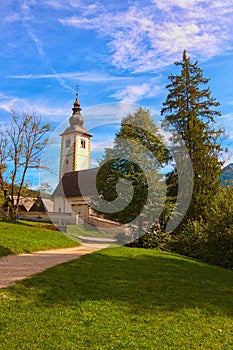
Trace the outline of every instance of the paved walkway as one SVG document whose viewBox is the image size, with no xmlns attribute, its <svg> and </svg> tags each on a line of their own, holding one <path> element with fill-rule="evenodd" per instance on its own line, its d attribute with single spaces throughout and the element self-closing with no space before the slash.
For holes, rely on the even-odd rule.
<svg viewBox="0 0 233 350">
<path fill-rule="evenodd" d="M 90 246 L 83 244 L 81 246 L 72 248 L 58 249 L 53 250 L 41 251 L 29 254 L 10 255 L 0 258 L 0 289 L 14 284 L 18 281 L 29 277 L 33 275 L 41 272 L 49 268 L 62 263 L 80 258 L 83 255 L 88 254 L 103 248 L 103 245 L 95 246 Z"/>
<path fill-rule="evenodd" d="M 106 236 L 77 236 L 77 238 L 81 240 L 83 244 L 95 248 L 99 248 L 99 249 L 108 247 L 112 245 L 117 243 L 117 241 L 115 238 Z"/>
</svg>

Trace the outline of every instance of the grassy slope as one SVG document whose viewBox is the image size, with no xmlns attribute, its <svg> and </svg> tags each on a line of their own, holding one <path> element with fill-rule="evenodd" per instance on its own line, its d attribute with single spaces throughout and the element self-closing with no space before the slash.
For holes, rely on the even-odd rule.
<svg viewBox="0 0 233 350">
<path fill-rule="evenodd" d="M 0 290 L 1 325 L 2 332 L 0 336 L 1 349 L 106 349 L 125 349 L 129 350 L 144 349 L 233 349 L 233 272 L 180 256 L 149 250 L 120 247 L 103 250 L 83 257 L 79 260 L 60 265 L 9 288 Z"/>
<path fill-rule="evenodd" d="M 12 254 L 23 253 L 29 253 L 35 251 L 57 248 L 63 248 L 69 247 L 76 246 L 79 244 L 69 239 L 63 234 L 57 231 L 39 228 L 35 226 L 28 226 L 21 223 L 16 224 L 8 222 L 0 221 L 0 256 Z"/>
<path fill-rule="evenodd" d="M 97 236 L 112 237 L 115 235 L 113 234 L 103 233 L 93 226 L 89 224 L 82 224 L 84 225 L 79 224 L 81 225 L 67 225 L 67 235 L 72 237 L 79 236 Z"/>
</svg>

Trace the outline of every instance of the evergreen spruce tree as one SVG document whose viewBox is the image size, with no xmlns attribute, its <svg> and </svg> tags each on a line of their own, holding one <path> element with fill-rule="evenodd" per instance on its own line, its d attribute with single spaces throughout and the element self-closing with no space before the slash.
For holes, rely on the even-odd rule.
<svg viewBox="0 0 233 350">
<path fill-rule="evenodd" d="M 151 117 L 149 111 L 140 107 L 133 115 L 130 114 L 122 120 L 120 129 L 115 138 L 113 148 L 109 148 L 105 149 L 105 154 L 100 164 L 100 169 L 97 178 L 97 188 L 102 198 L 110 202 L 121 196 L 116 190 L 116 186 L 119 181 L 130 180 L 134 190 L 133 197 L 129 204 L 122 210 L 104 215 L 106 217 L 124 224 L 136 219 L 139 230 L 143 230 L 144 224 L 151 215 L 153 216 L 155 210 L 160 210 L 164 200 L 164 194 L 161 194 L 161 182 L 163 175 L 159 174 L 158 169 L 167 163 L 169 156 L 168 151 L 163 142 L 163 139 Z M 122 200 L 126 203 L 126 199 L 130 197 L 127 187 L 122 194 Z M 155 202 L 148 202 L 148 193 L 154 193 Z M 137 218 L 144 209 L 145 217 Z"/>
<path fill-rule="evenodd" d="M 222 138 L 224 131 L 216 126 L 215 117 L 221 115 L 217 108 L 220 104 L 211 95 L 210 87 L 208 85 L 209 79 L 203 77 L 203 70 L 199 68 L 198 62 L 192 63 L 184 50 L 182 62 L 175 62 L 175 65 L 181 68 L 180 75 L 171 75 L 167 78 L 171 81 L 166 87 L 169 91 L 160 114 L 165 117 L 163 125 L 166 130 L 173 132 L 173 143 L 175 147 L 178 142 L 176 135 L 179 134 L 185 143 L 187 149 L 192 163 L 194 178 L 194 185 L 191 203 L 186 217 L 197 221 L 201 216 L 204 220 L 211 205 L 212 201 L 220 186 L 219 182 L 222 163 L 219 159 L 219 155 L 223 150 L 221 144 Z"/>
</svg>

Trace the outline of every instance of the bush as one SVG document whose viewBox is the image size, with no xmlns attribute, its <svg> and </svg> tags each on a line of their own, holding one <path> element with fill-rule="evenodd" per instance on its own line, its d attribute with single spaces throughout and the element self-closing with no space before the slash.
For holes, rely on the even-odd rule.
<svg viewBox="0 0 233 350">
<path fill-rule="evenodd" d="M 214 199 L 213 205 L 208 214 L 207 219 L 205 222 L 201 219 L 194 221 L 189 220 L 177 234 L 168 234 L 161 231 L 159 227 L 155 225 L 150 231 L 136 240 L 127 245 L 131 247 L 137 247 L 157 249 L 169 251 L 195 258 L 200 259 L 206 262 L 233 269 L 233 193 L 233 187 L 228 186 L 228 187 L 221 189 Z"/>
<path fill-rule="evenodd" d="M 173 238 L 171 244 L 171 250 L 177 253 L 200 259 L 206 262 L 218 265 L 222 267 L 233 268 L 233 200 L 232 202 L 233 194 L 233 187 L 228 187 L 221 190 L 216 197 L 213 205 L 208 215 L 207 221 L 205 224 L 200 218 L 200 221 L 189 221 L 187 225 L 185 225 L 181 233 L 174 237 Z"/>
<path fill-rule="evenodd" d="M 156 249 L 165 251 L 169 251 L 170 250 L 169 245 L 170 247 L 170 235 L 167 233 L 161 231 L 159 225 L 158 227 L 158 224 L 152 227 L 146 234 L 138 238 L 138 239 L 131 243 L 126 246 L 144 248 Z"/>
<path fill-rule="evenodd" d="M 173 236 L 170 245 L 171 250 L 179 254 L 201 259 L 205 259 L 205 249 L 206 243 L 208 239 L 208 235 L 206 231 L 206 227 L 202 221 L 188 221 L 188 222 L 183 229 L 177 236 Z"/>
<path fill-rule="evenodd" d="M 169 246 L 170 242 L 170 235 L 164 232 L 154 233 L 150 231 L 143 236 L 141 236 L 138 240 L 138 247 L 156 249 L 165 251 L 169 251 L 170 250 Z"/>
<path fill-rule="evenodd" d="M 218 194 L 215 199 L 215 204 L 209 214 L 207 231 L 208 233 L 208 241 L 206 247 L 206 260 L 211 263 L 219 265 L 223 267 L 233 268 L 233 199 L 233 186 L 228 186 L 220 190 Z"/>
<path fill-rule="evenodd" d="M 206 255 L 205 260 L 209 262 L 209 263 L 216 264 L 222 267 L 231 268 L 233 269 L 233 227 L 232 229 L 209 233 L 208 242 L 207 240 L 206 249 Z"/>
</svg>

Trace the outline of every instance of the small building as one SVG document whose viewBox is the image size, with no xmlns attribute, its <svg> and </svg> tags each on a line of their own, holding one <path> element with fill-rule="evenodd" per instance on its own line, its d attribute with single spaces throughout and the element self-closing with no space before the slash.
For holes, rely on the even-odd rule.
<svg viewBox="0 0 233 350">
<path fill-rule="evenodd" d="M 32 220 L 50 221 L 49 215 L 47 214 L 52 212 L 53 210 L 53 201 L 50 199 L 43 199 L 39 196 L 35 197 L 29 197 L 25 196 L 25 197 L 21 196 L 19 200 L 19 202 L 17 216 L 19 219 Z M 7 217 L 8 214 L 6 210 L 7 206 L 2 206 L 5 207 L 5 211 L 0 214 Z M 17 200 L 17 196 L 13 197 L 15 207 Z"/>
</svg>

